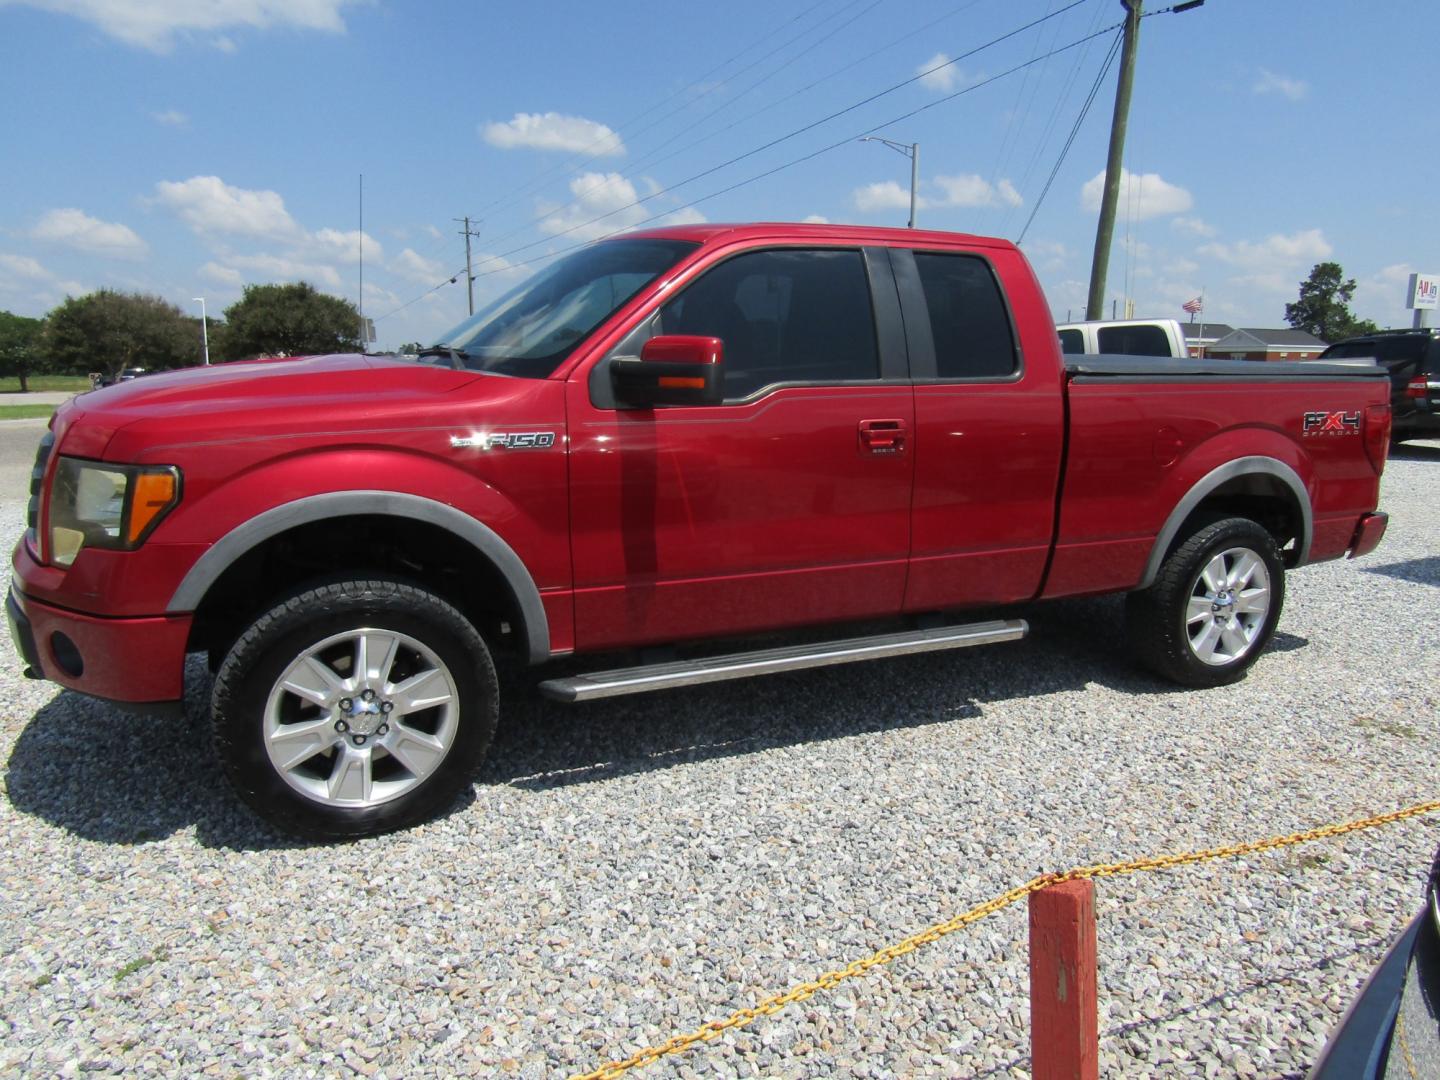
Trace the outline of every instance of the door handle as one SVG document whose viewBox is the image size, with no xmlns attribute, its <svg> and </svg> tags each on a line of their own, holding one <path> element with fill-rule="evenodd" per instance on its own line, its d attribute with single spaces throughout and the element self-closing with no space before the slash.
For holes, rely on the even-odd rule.
<svg viewBox="0 0 1440 1080">
<path fill-rule="evenodd" d="M 907 436 L 907 425 L 903 419 L 878 419 L 860 421 L 859 426 L 859 443 L 861 451 L 875 454 L 895 454 L 904 452 Z"/>
</svg>

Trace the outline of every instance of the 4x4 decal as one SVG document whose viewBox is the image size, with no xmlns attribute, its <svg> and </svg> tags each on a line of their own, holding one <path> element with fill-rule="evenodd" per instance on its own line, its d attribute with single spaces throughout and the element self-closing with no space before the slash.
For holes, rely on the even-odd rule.
<svg viewBox="0 0 1440 1080">
<path fill-rule="evenodd" d="M 1304 435 L 1359 434 L 1361 429 L 1361 414 L 1357 412 L 1331 411 L 1308 411 L 1304 413 L 1302 431 Z"/>
</svg>

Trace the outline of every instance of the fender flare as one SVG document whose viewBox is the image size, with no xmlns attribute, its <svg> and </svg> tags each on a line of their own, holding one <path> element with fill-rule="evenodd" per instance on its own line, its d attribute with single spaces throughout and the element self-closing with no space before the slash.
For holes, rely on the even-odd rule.
<svg viewBox="0 0 1440 1080">
<path fill-rule="evenodd" d="M 496 532 L 474 518 L 446 504 L 411 494 L 376 489 L 327 493 L 306 497 L 274 507 L 239 525 L 214 543 L 185 575 L 167 605 L 167 614 L 195 612 L 209 589 L 233 563 L 260 544 L 298 526 L 342 516 L 388 516 L 422 521 L 436 525 L 466 541 L 496 567 L 511 590 L 523 619 L 529 663 L 538 663 L 550 657 L 550 639 L 545 611 L 537 587 L 520 557 Z"/>
<path fill-rule="evenodd" d="M 1157 537 L 1146 564 L 1144 575 L 1137 588 L 1147 588 L 1155 581 L 1165 556 L 1185 520 L 1206 497 L 1230 480 L 1252 475 L 1263 475 L 1280 480 L 1289 490 L 1300 511 L 1302 523 L 1293 567 L 1303 566 L 1307 562 L 1313 537 L 1313 512 L 1307 490 L 1300 476 L 1288 465 L 1271 457 L 1251 456 L 1233 460 L 1210 471 L 1189 489 L 1170 514 Z"/>
</svg>

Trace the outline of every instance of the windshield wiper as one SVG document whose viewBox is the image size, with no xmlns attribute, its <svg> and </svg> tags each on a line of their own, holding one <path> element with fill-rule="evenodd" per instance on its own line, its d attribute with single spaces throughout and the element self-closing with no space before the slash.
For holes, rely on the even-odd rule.
<svg viewBox="0 0 1440 1080">
<path fill-rule="evenodd" d="M 442 343 L 420 349 L 416 355 L 421 358 L 428 356 L 441 356 L 449 358 L 452 367 L 459 369 L 464 367 L 464 361 L 470 359 L 470 354 L 464 350 Z"/>
</svg>

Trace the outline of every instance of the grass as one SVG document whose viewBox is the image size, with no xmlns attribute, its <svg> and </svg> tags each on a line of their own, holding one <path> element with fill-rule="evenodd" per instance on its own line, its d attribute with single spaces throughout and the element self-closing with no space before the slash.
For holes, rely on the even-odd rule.
<svg viewBox="0 0 1440 1080">
<path fill-rule="evenodd" d="M 116 982 L 121 981 L 130 975 L 150 965 L 168 959 L 168 951 L 162 947 L 156 949 L 153 953 L 141 956 L 129 962 L 117 970 L 114 977 Z"/>
<path fill-rule="evenodd" d="M 33 375 L 27 380 L 28 392 L 80 392 L 92 388 L 88 376 L 58 375 Z M 15 378 L 0 378 L 0 393 L 20 393 L 19 379 Z"/>
<path fill-rule="evenodd" d="M 0 420 L 11 420 L 37 418 L 47 418 L 52 415 L 55 410 L 55 406 L 38 404 L 32 405 L 0 405 Z"/>
</svg>

